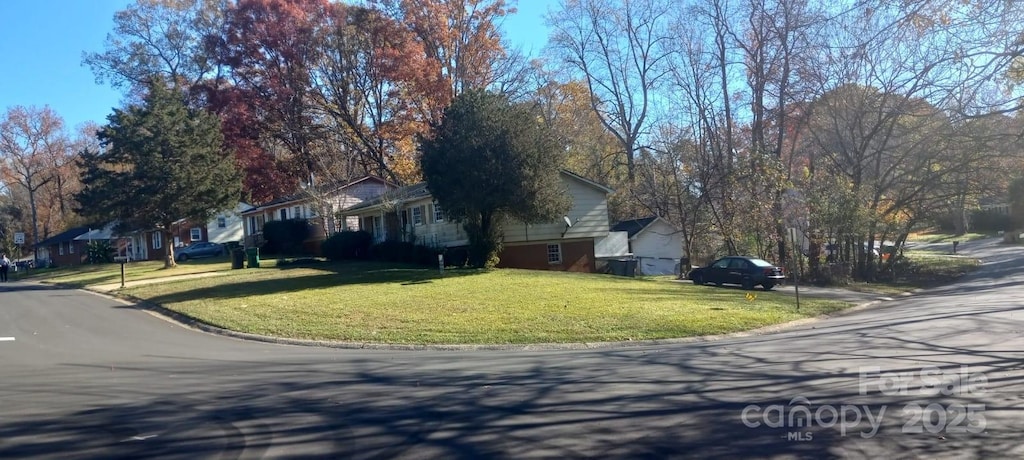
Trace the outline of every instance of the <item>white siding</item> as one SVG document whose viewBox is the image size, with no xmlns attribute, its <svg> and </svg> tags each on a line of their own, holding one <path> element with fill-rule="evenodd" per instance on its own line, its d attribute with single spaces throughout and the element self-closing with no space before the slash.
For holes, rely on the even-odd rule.
<svg viewBox="0 0 1024 460">
<path fill-rule="evenodd" d="M 366 180 L 343 190 L 331 201 L 334 206 L 335 212 L 349 208 L 370 199 L 375 198 L 388 190 L 389 186 L 381 183 L 375 180 Z"/>
<path fill-rule="evenodd" d="M 571 228 L 566 229 L 566 225 L 562 219 L 552 223 L 531 225 L 527 226 L 521 223 L 510 223 L 505 226 L 505 243 L 547 240 L 582 238 L 601 238 L 607 235 L 609 230 L 607 200 L 606 194 L 587 184 L 563 174 L 561 177 L 567 188 L 573 203 L 571 208 L 567 215 L 573 224 Z"/>
<path fill-rule="evenodd" d="M 682 257 L 682 241 L 681 234 L 664 221 L 656 220 L 635 237 L 632 243 L 633 254 L 637 257 L 677 259 Z"/>
<path fill-rule="evenodd" d="M 628 240 L 628 232 L 609 232 L 605 237 L 601 238 L 595 239 L 595 257 L 614 257 L 627 255 L 629 251 Z"/>
<path fill-rule="evenodd" d="M 245 235 L 244 222 L 240 214 L 244 210 L 252 207 L 243 203 L 239 203 L 233 211 L 220 214 L 207 223 L 208 241 L 217 243 L 238 242 L 243 241 Z M 224 217 L 226 226 L 223 228 L 218 227 L 218 217 Z"/>
<path fill-rule="evenodd" d="M 600 238 L 607 236 L 609 231 L 607 201 L 605 192 L 569 176 L 560 175 L 570 194 L 573 204 L 567 215 L 574 224 L 567 230 L 563 219 L 559 219 L 555 222 L 527 226 L 521 223 L 505 223 L 505 244 L 575 239 Z M 402 204 L 402 209 L 408 212 L 404 238 L 409 241 L 413 236 L 416 243 L 432 246 L 460 246 L 468 244 L 468 239 L 460 223 L 433 221 L 433 202 L 430 196 Z M 424 205 L 423 212 L 424 224 L 414 226 L 411 209 Z M 381 215 L 381 210 L 375 207 L 356 212 L 355 216 L 361 218 Z"/>
<path fill-rule="evenodd" d="M 434 222 L 433 200 L 427 198 L 406 204 L 403 208 L 407 210 L 408 222 L 406 229 L 406 234 L 415 237 L 415 243 L 435 247 L 463 246 L 469 244 L 461 224 L 447 221 Z M 412 219 L 412 208 L 423 206 L 423 225 L 414 225 Z"/>
<path fill-rule="evenodd" d="M 311 197 L 280 204 L 261 210 L 261 215 L 265 217 L 265 222 L 276 220 L 280 220 L 280 209 L 288 209 L 288 218 L 319 218 L 326 213 L 328 218 L 326 225 L 329 232 L 344 230 L 347 226 L 356 226 L 357 222 L 353 221 L 347 222 L 340 228 L 334 217 L 335 213 L 376 197 L 393 187 L 373 179 L 368 179 L 338 191 L 337 195 L 326 199 L 326 206 L 330 209 L 317 209 Z M 301 207 L 303 211 L 300 216 L 292 215 L 296 206 Z M 245 224 L 242 228 L 244 236 L 249 236 L 249 227 Z M 248 216 L 243 216 L 247 223 Z"/>
</svg>

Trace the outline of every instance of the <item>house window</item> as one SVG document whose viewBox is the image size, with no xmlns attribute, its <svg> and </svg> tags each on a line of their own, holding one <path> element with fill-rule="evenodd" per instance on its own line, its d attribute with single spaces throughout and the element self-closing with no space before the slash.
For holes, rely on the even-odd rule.
<svg viewBox="0 0 1024 460">
<path fill-rule="evenodd" d="M 548 263 L 553 264 L 561 263 L 562 261 L 561 247 L 560 244 L 547 244 L 547 257 Z"/>
<path fill-rule="evenodd" d="M 65 243 L 61 242 L 59 243 L 58 244 L 58 254 L 62 256 L 64 255 L 64 244 Z"/>
<path fill-rule="evenodd" d="M 154 232 L 152 235 L 152 245 L 153 249 L 161 249 L 162 247 L 162 236 L 161 232 Z"/>
<path fill-rule="evenodd" d="M 74 254 L 74 243 L 75 242 L 71 241 L 69 243 L 68 241 L 68 246 L 69 254 Z"/>
<path fill-rule="evenodd" d="M 379 217 L 373 217 L 373 234 L 375 238 L 376 238 L 378 242 L 384 240 L 384 236 L 383 219 Z"/>
<path fill-rule="evenodd" d="M 256 216 L 250 216 L 249 221 L 250 230 L 249 234 L 256 234 L 257 232 L 257 223 Z"/>
<path fill-rule="evenodd" d="M 303 217 L 302 208 L 301 206 L 295 206 L 293 209 L 293 218 L 298 219 Z"/>
<path fill-rule="evenodd" d="M 198 228 L 191 228 L 190 231 L 190 240 L 193 241 L 201 241 L 202 239 L 202 233 L 201 228 L 196 227 Z"/>
<path fill-rule="evenodd" d="M 422 207 L 418 206 L 413 208 L 412 209 L 412 219 L 415 226 L 423 225 L 424 221 L 423 220 L 423 212 Z"/>
<path fill-rule="evenodd" d="M 435 202 L 433 205 L 433 214 L 434 214 L 433 218 L 434 222 L 443 222 L 444 218 L 443 211 L 440 205 Z"/>
<path fill-rule="evenodd" d="M 217 227 L 220 228 L 226 228 L 226 217 L 217 217 Z"/>
<path fill-rule="evenodd" d="M 288 209 L 286 208 L 282 208 L 280 211 L 280 218 L 282 221 L 288 219 Z"/>
</svg>

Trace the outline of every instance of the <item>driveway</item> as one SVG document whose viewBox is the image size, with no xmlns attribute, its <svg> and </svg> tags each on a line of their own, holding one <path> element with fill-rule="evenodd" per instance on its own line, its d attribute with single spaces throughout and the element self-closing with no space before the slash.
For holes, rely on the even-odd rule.
<svg viewBox="0 0 1024 460">
<path fill-rule="evenodd" d="M 988 244 L 969 248 L 986 264 L 962 283 L 779 333 L 710 342 L 578 351 L 494 352 L 339 350 L 244 342 L 189 330 L 106 298 L 87 293 L 12 283 L 0 287 L 0 340 L 0 361 L 0 458 L 684 458 L 1024 458 L 1024 296 L 1021 248 Z"/>
</svg>

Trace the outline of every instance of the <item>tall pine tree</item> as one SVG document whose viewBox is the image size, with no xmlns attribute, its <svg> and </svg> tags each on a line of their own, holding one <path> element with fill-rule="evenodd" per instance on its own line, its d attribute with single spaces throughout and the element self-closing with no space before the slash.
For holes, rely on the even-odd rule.
<svg viewBox="0 0 1024 460">
<path fill-rule="evenodd" d="M 202 110 L 191 110 L 185 105 L 183 97 L 160 80 L 156 80 L 149 85 L 143 105 L 115 111 L 97 135 L 103 148 L 98 152 L 84 152 L 81 159 L 83 190 L 76 195 L 80 214 L 102 221 L 116 220 L 125 228 L 162 231 L 164 241 L 172 241 L 171 228 L 173 222 L 184 219 L 196 222 L 205 222 L 218 212 L 235 207 L 241 195 L 241 175 L 232 155 L 224 150 L 219 118 Z M 165 244 L 165 267 L 174 267 L 173 245 Z"/>
</svg>

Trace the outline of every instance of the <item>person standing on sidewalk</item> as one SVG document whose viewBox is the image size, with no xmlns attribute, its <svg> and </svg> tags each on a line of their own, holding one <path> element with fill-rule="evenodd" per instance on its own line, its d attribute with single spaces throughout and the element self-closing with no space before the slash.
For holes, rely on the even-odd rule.
<svg viewBox="0 0 1024 460">
<path fill-rule="evenodd" d="M 8 274 L 11 263 L 10 259 L 4 254 L 0 254 L 0 282 L 8 282 Z"/>
</svg>

